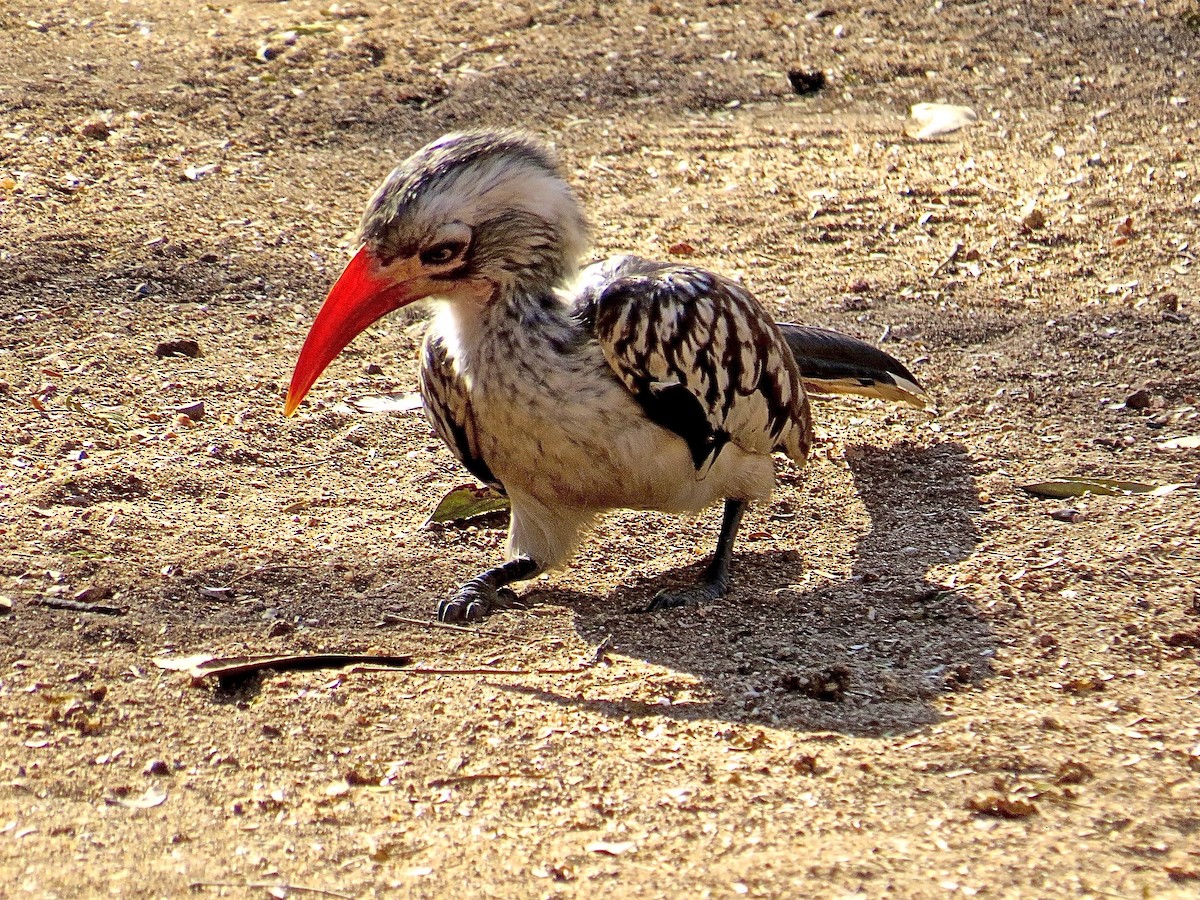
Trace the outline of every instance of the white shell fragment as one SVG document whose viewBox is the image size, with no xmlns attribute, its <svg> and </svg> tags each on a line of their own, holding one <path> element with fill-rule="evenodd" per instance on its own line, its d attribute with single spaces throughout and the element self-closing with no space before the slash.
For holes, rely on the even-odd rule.
<svg viewBox="0 0 1200 900">
<path fill-rule="evenodd" d="M 978 114 L 971 108 L 966 106 L 936 103 L 919 103 L 912 106 L 910 112 L 913 123 L 917 127 L 917 131 L 910 131 L 910 136 L 919 140 L 932 138 L 952 133 L 978 121 Z"/>
</svg>

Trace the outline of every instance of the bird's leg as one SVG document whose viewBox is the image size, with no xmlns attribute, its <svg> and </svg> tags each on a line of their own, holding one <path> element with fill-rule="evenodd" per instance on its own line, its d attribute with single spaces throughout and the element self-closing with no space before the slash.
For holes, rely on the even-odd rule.
<svg viewBox="0 0 1200 900">
<path fill-rule="evenodd" d="M 457 590 L 453 596 L 438 602 L 437 619 L 442 622 L 469 622 L 480 621 L 497 609 L 510 608 L 518 604 L 517 595 L 508 585 L 516 581 L 527 579 L 538 573 L 541 567 L 529 557 L 519 557 L 487 570 L 469 581 Z"/>
<path fill-rule="evenodd" d="M 661 590 L 649 603 L 644 611 L 651 612 L 696 603 L 706 602 L 721 598 L 728 590 L 730 563 L 733 544 L 743 516 L 750 503 L 744 500 L 726 499 L 722 524 L 716 549 L 699 582 L 691 587 L 675 591 Z"/>
</svg>

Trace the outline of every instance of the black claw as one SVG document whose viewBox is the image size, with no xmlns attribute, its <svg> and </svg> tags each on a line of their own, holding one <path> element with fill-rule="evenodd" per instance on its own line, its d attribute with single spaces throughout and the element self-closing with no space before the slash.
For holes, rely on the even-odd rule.
<svg viewBox="0 0 1200 900">
<path fill-rule="evenodd" d="M 444 623 L 479 622 L 498 609 L 525 608 L 512 588 L 502 587 L 498 589 L 487 583 L 477 579 L 464 584 L 452 597 L 440 600 L 437 610 L 437 620 Z"/>
<path fill-rule="evenodd" d="M 686 604 L 686 599 L 682 598 L 678 592 L 671 592 L 664 589 L 659 591 L 649 602 L 642 612 L 654 612 L 677 607 Z"/>
<path fill-rule="evenodd" d="M 448 623 L 481 621 L 497 609 L 526 608 L 515 592 L 507 586 L 511 581 L 527 579 L 541 570 L 535 562 L 527 557 L 518 557 L 499 566 L 488 570 L 460 587 L 453 596 L 439 601 L 436 614 L 438 621 Z"/>
</svg>

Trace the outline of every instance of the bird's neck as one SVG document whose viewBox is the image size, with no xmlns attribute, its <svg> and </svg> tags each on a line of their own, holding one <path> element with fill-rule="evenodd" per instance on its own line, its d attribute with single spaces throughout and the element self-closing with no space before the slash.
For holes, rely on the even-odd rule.
<svg viewBox="0 0 1200 900">
<path fill-rule="evenodd" d="M 485 304 L 443 303 L 431 325 L 431 330 L 441 339 L 460 374 L 469 380 L 488 379 L 490 370 L 498 366 L 511 368 L 519 364 L 533 363 L 543 356 L 565 354 L 576 342 L 579 326 L 570 313 L 570 308 L 564 297 L 554 291 L 514 289 L 501 294 Z"/>
</svg>

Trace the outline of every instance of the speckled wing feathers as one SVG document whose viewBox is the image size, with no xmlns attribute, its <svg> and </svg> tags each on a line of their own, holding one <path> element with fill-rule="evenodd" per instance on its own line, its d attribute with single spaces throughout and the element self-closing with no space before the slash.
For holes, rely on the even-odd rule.
<svg viewBox="0 0 1200 900">
<path fill-rule="evenodd" d="M 442 340 L 431 332 L 426 338 L 422 352 L 423 357 L 419 372 L 419 386 L 430 423 L 435 431 L 456 457 L 475 478 L 504 494 L 504 489 L 480 454 L 477 427 L 464 383 L 454 370 Z"/>
<path fill-rule="evenodd" d="M 773 321 L 747 291 L 730 281 L 696 268 L 656 264 L 632 257 L 622 257 L 588 270 L 583 279 L 577 307 L 581 316 L 589 319 L 608 363 L 652 419 L 687 440 L 698 471 L 711 464 L 728 441 L 746 451 L 767 454 L 778 449 L 803 464 L 813 440 L 809 408 L 792 353 Z"/>
</svg>

